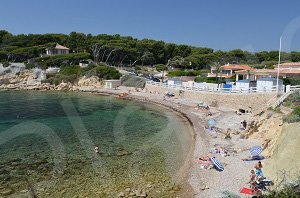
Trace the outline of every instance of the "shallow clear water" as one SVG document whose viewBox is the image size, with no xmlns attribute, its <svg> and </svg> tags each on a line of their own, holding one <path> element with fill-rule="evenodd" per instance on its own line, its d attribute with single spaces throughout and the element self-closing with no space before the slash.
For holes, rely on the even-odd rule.
<svg viewBox="0 0 300 198">
<path fill-rule="evenodd" d="M 79 93 L 62 93 L 52 92 L 10 91 L 8 92 L 0 92 L 0 195 L 11 195 L 21 197 L 36 194 L 41 197 L 116 197 L 121 192 L 127 193 L 126 188 L 145 190 L 150 197 L 168 197 L 181 193 L 180 187 L 175 183 L 179 176 L 179 171 L 185 161 L 190 149 L 191 142 L 186 121 L 174 113 L 166 110 L 164 108 L 134 101 L 122 100 L 107 96 L 101 96 Z M 100 154 L 96 154 L 93 148 L 98 144 L 100 148 Z"/>
</svg>

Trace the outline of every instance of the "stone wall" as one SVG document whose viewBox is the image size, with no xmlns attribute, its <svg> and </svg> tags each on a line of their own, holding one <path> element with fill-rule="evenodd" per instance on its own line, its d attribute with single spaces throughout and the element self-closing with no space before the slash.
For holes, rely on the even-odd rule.
<svg viewBox="0 0 300 198">
<path fill-rule="evenodd" d="M 251 108 L 253 113 L 258 113 L 267 108 L 270 101 L 274 100 L 276 93 L 221 93 L 211 92 L 193 91 L 185 90 L 181 94 L 179 89 L 168 88 L 159 86 L 146 84 L 145 90 L 148 92 L 152 92 L 165 93 L 167 90 L 175 94 L 175 97 L 191 99 L 196 100 L 203 101 L 210 105 L 210 106 L 214 106 L 230 108 L 237 110 L 240 108 L 247 109 Z"/>
</svg>

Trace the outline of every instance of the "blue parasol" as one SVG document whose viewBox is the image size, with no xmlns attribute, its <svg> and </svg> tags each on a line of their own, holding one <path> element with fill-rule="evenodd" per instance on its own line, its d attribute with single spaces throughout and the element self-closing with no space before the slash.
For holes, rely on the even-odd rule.
<svg viewBox="0 0 300 198">
<path fill-rule="evenodd" d="M 262 152 L 263 151 L 261 147 L 259 146 L 255 146 L 250 149 L 251 156 L 259 156 Z"/>
</svg>

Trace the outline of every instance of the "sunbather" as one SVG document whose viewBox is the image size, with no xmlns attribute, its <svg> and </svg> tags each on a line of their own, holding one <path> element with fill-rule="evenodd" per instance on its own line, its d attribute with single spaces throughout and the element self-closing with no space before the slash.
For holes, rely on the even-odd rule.
<svg viewBox="0 0 300 198">
<path fill-rule="evenodd" d="M 210 161 L 210 157 L 208 154 L 207 156 L 203 156 L 198 158 L 198 160 L 196 160 L 197 163 L 201 165 L 202 168 L 207 169 L 213 168 L 213 164 L 211 160 Z"/>
<path fill-rule="evenodd" d="M 265 158 L 262 156 L 249 156 L 246 158 L 241 159 L 244 161 L 246 161 L 259 160 L 261 160 Z"/>
</svg>

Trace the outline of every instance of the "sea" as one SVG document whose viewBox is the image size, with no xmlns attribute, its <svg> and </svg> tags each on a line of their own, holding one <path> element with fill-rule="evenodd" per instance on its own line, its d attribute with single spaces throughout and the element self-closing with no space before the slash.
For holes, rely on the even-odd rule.
<svg viewBox="0 0 300 198">
<path fill-rule="evenodd" d="M 87 93 L 65 92 L 17 91 L 0 91 L 0 196 L 23 197 L 116 197 L 124 195 L 146 195 L 150 197 L 176 197 L 184 194 L 183 176 L 185 172 L 184 168 L 189 159 L 192 147 L 191 129 L 187 120 L 178 114 L 161 106 L 130 100 L 119 99 L 111 96 L 103 96 Z M 97 144 L 99 148 L 99 153 L 94 152 Z"/>
</svg>

